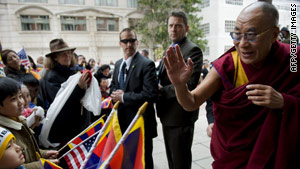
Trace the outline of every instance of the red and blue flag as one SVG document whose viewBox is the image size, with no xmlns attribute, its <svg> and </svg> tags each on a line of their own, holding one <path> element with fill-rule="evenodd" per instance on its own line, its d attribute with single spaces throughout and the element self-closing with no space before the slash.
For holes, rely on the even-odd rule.
<svg viewBox="0 0 300 169">
<path fill-rule="evenodd" d="M 82 142 L 71 150 L 71 151 L 64 156 L 64 158 L 69 167 L 69 169 L 79 169 L 83 163 L 94 142 L 97 137 L 98 133 L 96 134 L 95 134 L 86 140 Z"/>
<path fill-rule="evenodd" d="M 101 109 L 108 109 L 111 108 L 109 109 L 113 108 L 112 99 L 111 97 L 108 97 L 104 99 L 101 103 Z"/>
<path fill-rule="evenodd" d="M 16 54 L 19 56 L 21 63 L 25 68 L 26 70 L 30 70 L 31 66 L 29 59 L 24 48 L 21 48 L 23 49 Z"/>
<path fill-rule="evenodd" d="M 100 131 L 100 130 L 103 126 L 104 122 L 103 117 L 100 118 L 88 127 L 77 136 L 71 140 L 62 148 L 59 151 L 60 156 L 64 155 L 66 153 L 75 147 L 75 146 L 80 144 L 80 143 L 88 138 L 94 134 Z"/>
<path fill-rule="evenodd" d="M 100 119 L 95 122 L 86 129 L 81 133 L 80 134 L 77 138 L 73 139 L 73 141 L 70 141 L 72 142 L 67 145 L 71 148 L 73 148 L 75 144 L 76 145 L 80 144 L 81 142 L 100 130 L 103 126 L 104 125 L 104 121 L 102 117 Z"/>
<path fill-rule="evenodd" d="M 122 135 L 118 120 L 117 113 L 115 109 L 113 109 L 114 113 L 112 119 L 111 117 L 110 121 L 106 121 L 106 123 L 109 123 L 106 129 L 103 134 L 100 138 L 97 144 L 91 155 L 84 168 L 87 169 L 96 169 L 100 162 L 101 162 L 105 161 L 108 157 L 111 152 L 119 141 L 121 139 Z"/>
<path fill-rule="evenodd" d="M 107 168 L 114 169 L 143 169 L 145 168 L 144 149 L 144 120 L 142 116 L 140 116 L 136 122 L 126 138 L 112 158 L 107 167 Z M 96 167 L 102 169 L 104 166 L 104 161 L 100 161 L 98 167 Z"/>
</svg>

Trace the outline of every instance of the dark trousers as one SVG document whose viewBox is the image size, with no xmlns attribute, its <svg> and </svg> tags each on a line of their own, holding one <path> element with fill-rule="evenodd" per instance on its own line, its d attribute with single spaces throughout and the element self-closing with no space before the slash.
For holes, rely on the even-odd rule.
<svg viewBox="0 0 300 169">
<path fill-rule="evenodd" d="M 145 138 L 145 169 L 153 169 L 154 167 L 152 154 L 153 148 L 153 143 L 152 138 Z"/>
<path fill-rule="evenodd" d="M 163 133 L 166 151 L 169 167 L 171 169 L 191 169 L 192 157 L 191 149 L 193 140 L 194 128 L 194 124 L 186 126 L 163 126 Z"/>
</svg>

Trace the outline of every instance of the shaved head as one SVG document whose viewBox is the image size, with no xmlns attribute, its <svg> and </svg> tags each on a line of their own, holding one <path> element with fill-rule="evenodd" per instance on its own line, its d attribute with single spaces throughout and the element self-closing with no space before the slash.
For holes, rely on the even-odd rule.
<svg viewBox="0 0 300 169">
<path fill-rule="evenodd" d="M 242 10 L 235 23 L 234 32 L 243 34 L 243 38 L 240 41 L 236 40 L 232 40 L 241 58 L 244 63 L 253 65 L 255 67 L 260 67 L 264 62 L 271 50 L 272 44 L 276 42 L 279 33 L 279 29 L 277 25 L 278 23 L 278 12 L 276 8 L 272 4 L 265 2 L 256 2 L 251 4 Z M 252 33 L 255 37 L 255 41 L 250 41 L 244 37 L 245 33 Z"/>
<path fill-rule="evenodd" d="M 254 10 L 261 10 L 263 14 L 263 17 L 267 20 L 266 24 L 274 26 L 278 26 L 279 14 L 275 6 L 268 2 L 260 1 L 251 4 L 244 8 L 240 14 L 240 15 L 246 13 L 252 12 Z"/>
</svg>

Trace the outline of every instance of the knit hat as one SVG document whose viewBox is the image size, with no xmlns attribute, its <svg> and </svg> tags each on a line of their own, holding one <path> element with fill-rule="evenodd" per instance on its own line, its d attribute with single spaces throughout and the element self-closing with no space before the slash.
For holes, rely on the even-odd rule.
<svg viewBox="0 0 300 169">
<path fill-rule="evenodd" d="M 15 138 L 13 134 L 8 130 L 4 128 L 0 127 L 0 159 L 1 159 L 7 147 L 7 146 L 11 139 L 14 139 L 15 141 Z"/>
</svg>

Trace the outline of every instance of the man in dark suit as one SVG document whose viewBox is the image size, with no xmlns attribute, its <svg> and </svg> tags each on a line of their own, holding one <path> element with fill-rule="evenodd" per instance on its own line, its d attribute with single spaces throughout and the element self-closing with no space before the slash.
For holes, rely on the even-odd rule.
<svg viewBox="0 0 300 169">
<path fill-rule="evenodd" d="M 145 112 L 143 115 L 145 123 L 145 163 L 146 169 L 153 169 L 153 163 L 152 152 L 153 148 L 152 139 L 157 136 L 157 125 L 155 117 L 155 112 L 153 104 L 156 101 L 158 92 L 157 81 L 154 62 L 146 58 L 140 54 L 137 50 L 138 42 L 136 34 L 133 30 L 129 28 L 124 28 L 120 33 L 120 41 L 119 43 L 122 48 L 124 53 L 124 57 L 116 62 L 112 80 L 111 85 L 111 97 L 114 102 L 119 101 L 121 103 L 118 108 L 118 114 L 119 122 L 121 129 L 122 133 L 124 133 L 136 114 L 139 108 L 143 103 L 147 101 L 149 103 Z"/>
<path fill-rule="evenodd" d="M 191 168 L 192 156 L 191 149 L 193 140 L 194 128 L 194 124 L 198 117 L 198 109 L 192 112 L 187 112 L 181 107 L 176 98 L 175 90 L 168 77 L 163 62 L 161 62 L 159 66 L 159 98 L 156 106 L 158 115 L 160 118 L 162 125 L 165 144 L 169 167 L 171 169 L 183 169 L 181 168 L 189 169 Z M 186 34 L 189 28 L 187 21 L 187 17 L 185 13 L 181 11 L 177 12 L 172 12 L 168 20 L 168 30 L 169 36 L 172 41 L 172 46 L 179 45 L 180 48 L 185 61 L 186 62 L 188 58 L 191 58 L 194 64 L 193 73 L 188 83 L 189 89 L 194 89 L 197 85 L 200 77 L 203 58 L 201 49 L 195 44 L 191 42 L 187 39 Z"/>
</svg>

